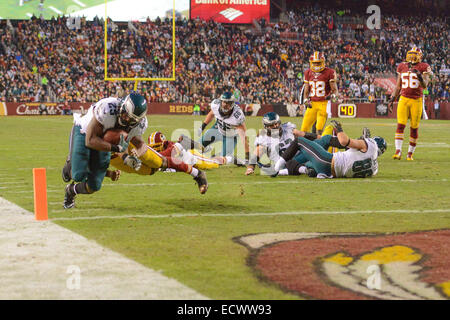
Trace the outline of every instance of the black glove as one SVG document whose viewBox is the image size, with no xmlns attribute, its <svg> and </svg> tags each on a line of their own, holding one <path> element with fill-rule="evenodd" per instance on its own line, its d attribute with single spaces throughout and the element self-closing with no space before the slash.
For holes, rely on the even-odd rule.
<svg viewBox="0 0 450 320">
<path fill-rule="evenodd" d="M 423 77 L 421 73 L 416 69 L 412 69 L 412 72 L 416 73 L 418 79 L 422 84 L 423 82 Z"/>
<path fill-rule="evenodd" d="M 331 123 L 336 130 L 338 132 L 336 133 L 343 132 L 342 126 L 340 122 L 335 120 L 332 120 Z"/>
<path fill-rule="evenodd" d="M 308 108 L 312 108 L 312 104 L 311 104 L 310 100 L 307 100 L 305 103 L 305 107 Z"/>
</svg>

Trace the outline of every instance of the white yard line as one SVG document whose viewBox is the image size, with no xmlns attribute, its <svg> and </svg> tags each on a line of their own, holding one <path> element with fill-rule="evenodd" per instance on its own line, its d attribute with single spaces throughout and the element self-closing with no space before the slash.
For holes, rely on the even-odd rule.
<svg viewBox="0 0 450 320">
<path fill-rule="evenodd" d="M 426 183 L 428 182 L 433 183 L 450 182 L 450 180 L 445 178 L 441 179 L 411 179 L 389 180 L 378 179 L 320 179 L 321 183 L 395 183 Z M 209 185 L 243 185 L 286 184 L 316 184 L 318 179 L 299 179 L 293 178 L 288 180 L 272 179 L 265 181 L 256 181 L 242 182 L 238 181 L 232 182 L 210 182 Z M 114 183 L 108 182 L 101 185 L 104 187 L 142 187 L 165 186 L 171 186 L 192 185 L 192 182 L 168 183 Z M 5 189 L 22 188 L 22 186 L 1 186 L 4 184 L 0 182 L 0 189 Z M 60 189 L 48 189 L 47 193 L 62 193 L 63 187 Z M 19 191 L 14 191 L 14 193 L 33 193 L 33 190 L 21 190 Z"/>
<path fill-rule="evenodd" d="M 0 197 L 0 299 L 172 299 L 206 299 L 208 298 L 176 281 L 106 248 L 71 231 L 49 221 L 35 221 L 32 213 Z M 77 278 L 76 270 L 81 272 Z"/>
<path fill-rule="evenodd" d="M 48 8 L 61 15 L 62 13 L 63 15 L 63 12 L 52 6 L 49 6 Z"/>
<path fill-rule="evenodd" d="M 271 212 L 249 213 L 203 213 L 186 213 L 180 214 L 180 213 L 157 215 L 146 214 L 128 215 L 106 216 L 96 216 L 74 217 L 51 218 L 52 221 L 94 220 L 111 219 L 125 219 L 136 218 L 157 219 L 174 218 L 197 217 L 248 217 L 271 216 L 296 215 L 332 215 L 355 214 L 368 214 L 391 213 L 409 213 L 413 214 L 424 213 L 450 213 L 450 208 L 448 209 L 420 210 L 367 210 L 345 211 L 306 211 L 284 212 Z M 62 210 L 52 210 L 51 213 L 56 213 L 67 212 L 67 210 L 60 209 Z M 91 210 L 87 210 L 88 213 Z"/>
<path fill-rule="evenodd" d="M 85 7 L 87 6 L 82 2 L 78 0 L 72 0 L 73 2 L 84 8 Z"/>
</svg>

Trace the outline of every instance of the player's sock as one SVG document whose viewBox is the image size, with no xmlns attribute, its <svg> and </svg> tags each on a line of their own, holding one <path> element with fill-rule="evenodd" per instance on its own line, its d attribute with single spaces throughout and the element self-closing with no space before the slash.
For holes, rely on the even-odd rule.
<svg viewBox="0 0 450 320">
<path fill-rule="evenodd" d="M 412 129 L 414 128 L 410 128 L 410 138 L 409 143 L 408 156 L 412 155 L 414 152 L 415 151 L 418 137 L 418 128 Z"/>
<path fill-rule="evenodd" d="M 192 171 L 193 169 L 198 170 L 187 164 L 183 162 L 179 159 L 175 159 L 175 160 L 171 157 L 166 157 L 168 161 L 168 168 L 171 168 L 177 170 L 175 171 L 184 172 L 190 174 L 192 174 Z"/>
<path fill-rule="evenodd" d="M 279 171 L 278 174 L 278 175 L 283 176 L 289 175 L 288 169 L 283 169 Z"/>
<path fill-rule="evenodd" d="M 403 142 L 405 125 L 401 124 L 397 124 L 397 129 L 395 135 L 395 146 L 396 150 L 401 150 Z"/>
<path fill-rule="evenodd" d="M 199 170 L 193 167 L 192 168 L 192 169 L 190 173 L 191 176 L 195 178 L 196 177 L 198 176 L 199 172 Z"/>
</svg>

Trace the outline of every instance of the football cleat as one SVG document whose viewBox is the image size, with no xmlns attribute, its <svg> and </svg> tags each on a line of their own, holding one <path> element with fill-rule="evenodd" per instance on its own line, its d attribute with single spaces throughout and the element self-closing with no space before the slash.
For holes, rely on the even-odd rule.
<svg viewBox="0 0 450 320">
<path fill-rule="evenodd" d="M 70 160 L 66 160 L 66 162 L 62 170 L 62 177 L 63 181 L 67 183 L 71 181 L 72 180 L 71 171 L 71 162 Z"/>
<path fill-rule="evenodd" d="M 318 174 L 314 168 L 306 167 L 306 173 L 309 177 L 313 177 L 311 178 L 317 177 Z"/>
<path fill-rule="evenodd" d="M 409 161 L 413 161 L 414 159 L 413 158 L 413 154 L 410 152 L 408 152 L 406 160 Z"/>
<path fill-rule="evenodd" d="M 396 153 L 391 157 L 395 160 L 401 160 L 401 152 L 400 150 L 396 150 Z"/>
<path fill-rule="evenodd" d="M 205 194 L 207 191 L 208 187 L 208 183 L 206 178 L 206 174 L 202 171 L 199 170 L 198 176 L 194 178 L 198 186 L 199 190 L 201 194 Z"/>
<path fill-rule="evenodd" d="M 63 206 L 64 209 L 69 209 L 74 207 L 75 205 L 75 197 L 76 195 L 69 189 L 74 187 L 74 183 L 72 182 L 65 187 L 65 194 Z"/>
</svg>

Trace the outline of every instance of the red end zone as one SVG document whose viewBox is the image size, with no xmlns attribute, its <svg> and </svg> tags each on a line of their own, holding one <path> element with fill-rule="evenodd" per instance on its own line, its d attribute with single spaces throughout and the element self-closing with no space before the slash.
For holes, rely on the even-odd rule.
<svg viewBox="0 0 450 320">
<path fill-rule="evenodd" d="M 203 20 L 213 20 L 222 23 L 229 23 L 246 24 L 251 23 L 254 19 L 258 20 L 262 18 L 269 22 L 270 18 L 270 0 L 191 0 L 190 5 L 190 18 L 192 19 L 199 18 Z"/>
<path fill-rule="evenodd" d="M 249 263 L 261 280 L 273 283 L 284 290 L 306 298 L 319 299 L 344 299 L 348 300 L 371 299 L 400 299 L 404 300 L 429 299 L 435 300 L 450 299 L 450 256 L 446 245 L 450 238 L 450 230 L 438 230 L 408 233 L 379 235 L 314 235 L 306 234 L 294 240 L 280 241 L 282 235 L 273 234 L 273 245 L 267 236 L 263 237 L 265 245 L 251 249 Z M 377 288 L 371 288 L 367 283 L 377 276 L 380 284 Z M 248 246 L 244 236 L 237 241 Z M 378 270 L 379 274 L 373 274 L 374 270 Z"/>
</svg>

